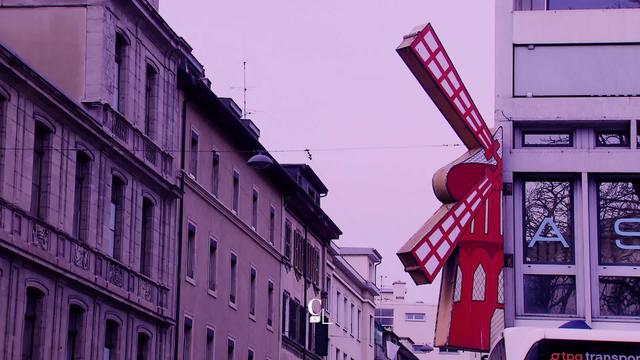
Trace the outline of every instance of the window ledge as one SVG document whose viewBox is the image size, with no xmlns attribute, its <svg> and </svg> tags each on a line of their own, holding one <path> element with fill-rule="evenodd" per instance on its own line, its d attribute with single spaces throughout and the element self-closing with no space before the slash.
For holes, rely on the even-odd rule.
<svg viewBox="0 0 640 360">
<path fill-rule="evenodd" d="M 194 278 L 187 276 L 185 277 L 185 281 L 195 287 L 196 286 L 196 282 Z"/>
<path fill-rule="evenodd" d="M 217 291 L 215 290 L 208 289 L 207 293 L 214 298 L 217 298 Z"/>
<path fill-rule="evenodd" d="M 272 332 L 273 334 L 274 330 L 274 329 L 272 325 L 267 325 L 266 327 L 268 331 Z"/>
<path fill-rule="evenodd" d="M 229 301 L 229 307 L 230 307 L 235 310 L 237 311 L 238 310 L 238 306 L 237 303 L 232 303 L 234 302 Z"/>
<path fill-rule="evenodd" d="M 249 313 L 249 316 L 248 316 L 250 320 L 254 321 L 252 322 L 257 322 L 256 317 L 256 315 L 254 314 Z"/>
</svg>

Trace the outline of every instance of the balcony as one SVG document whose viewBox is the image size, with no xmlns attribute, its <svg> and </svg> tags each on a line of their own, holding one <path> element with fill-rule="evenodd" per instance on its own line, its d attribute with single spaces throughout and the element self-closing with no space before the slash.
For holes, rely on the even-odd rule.
<svg viewBox="0 0 640 360">
<path fill-rule="evenodd" d="M 141 274 L 137 271 L 76 240 L 69 235 L 54 227 L 33 217 L 26 212 L 10 204 L 0 200 L 0 212 L 6 212 L 0 218 L 9 219 L 0 225 L 0 246 L 4 247 L 3 243 L 7 243 L 19 253 L 23 253 L 39 263 L 71 278 L 77 278 L 86 285 L 93 286 L 99 291 L 109 293 L 120 297 L 122 301 L 131 302 L 161 317 L 171 316 L 169 305 L 169 288 Z"/>
<path fill-rule="evenodd" d="M 98 102 L 86 102 L 84 103 L 107 132 L 111 134 L 114 139 L 121 144 L 165 178 L 171 179 L 174 177 L 173 164 L 173 156 L 170 152 L 164 151 L 156 142 L 134 126 L 121 114 L 110 107 L 110 105 Z"/>
</svg>

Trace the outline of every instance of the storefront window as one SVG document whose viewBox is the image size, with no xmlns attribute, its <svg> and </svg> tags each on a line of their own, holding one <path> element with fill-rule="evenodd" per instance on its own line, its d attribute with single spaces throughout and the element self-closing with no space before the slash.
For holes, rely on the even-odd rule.
<svg viewBox="0 0 640 360">
<path fill-rule="evenodd" d="M 541 181 L 525 181 L 524 189 L 524 262 L 531 264 L 574 264 L 574 236 L 572 188 L 572 182 L 568 180 L 543 180 Z"/>
<path fill-rule="evenodd" d="M 598 227 L 599 261 L 600 265 L 640 265 L 640 180 L 632 180 L 628 181 L 606 181 L 598 183 L 598 206 L 599 218 Z"/>
<path fill-rule="evenodd" d="M 599 277 L 600 303 L 600 315 L 605 316 L 640 316 L 640 278 L 636 277 Z"/>
<path fill-rule="evenodd" d="M 576 297 L 576 281 L 575 276 L 563 275 L 524 275 L 524 309 L 526 313 L 533 314 L 577 314 Z"/>
</svg>

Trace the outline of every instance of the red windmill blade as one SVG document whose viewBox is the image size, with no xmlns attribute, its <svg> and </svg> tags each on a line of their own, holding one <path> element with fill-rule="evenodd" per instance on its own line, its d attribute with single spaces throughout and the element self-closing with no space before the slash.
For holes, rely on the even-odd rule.
<svg viewBox="0 0 640 360">
<path fill-rule="evenodd" d="M 501 147 L 502 131 L 498 128 L 494 139 L 431 25 L 427 25 L 405 37 L 397 51 L 406 64 L 457 134 L 470 151 L 440 170 L 434 176 L 433 182 L 435 194 L 444 204 L 398 252 L 398 256 L 411 276 L 417 284 L 431 283 L 444 267 L 434 345 L 469 350 L 488 351 L 493 329 L 500 329 L 503 322 L 502 261 L 502 168 Z"/>
<path fill-rule="evenodd" d="M 494 139 L 440 41 L 429 23 L 417 31 L 405 36 L 397 51 L 406 64 L 468 149 L 483 149 L 485 158 L 493 161 L 497 169 L 501 167 L 501 158 L 498 151 L 500 144 Z M 401 248 L 398 254 L 406 269 L 417 283 L 431 283 L 434 279 L 455 247 L 469 221 L 477 212 L 480 204 L 487 199 L 490 188 L 496 184 L 493 168 L 473 184 L 469 184 L 469 178 L 466 182 L 466 193 L 454 198 L 449 197 L 446 202 L 459 201 L 453 205 L 443 207 Z"/>
</svg>

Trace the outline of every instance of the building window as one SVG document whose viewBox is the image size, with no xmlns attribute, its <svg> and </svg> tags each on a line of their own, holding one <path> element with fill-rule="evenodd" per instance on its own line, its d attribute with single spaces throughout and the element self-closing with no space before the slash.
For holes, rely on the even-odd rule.
<svg viewBox="0 0 640 360">
<path fill-rule="evenodd" d="M 462 276 L 463 276 L 461 268 L 457 265 L 456 273 L 456 277 L 454 290 L 453 299 L 454 302 L 457 302 L 461 300 L 462 290 Z"/>
<path fill-rule="evenodd" d="M 425 313 L 405 313 L 405 320 L 407 321 L 418 322 L 422 322 L 426 321 L 426 317 Z"/>
<path fill-rule="evenodd" d="M 271 245 L 273 245 L 275 241 L 275 237 L 276 217 L 276 210 L 274 206 L 270 206 L 269 230 L 269 241 Z"/>
<path fill-rule="evenodd" d="M 561 314 L 572 315 L 577 314 L 576 295 L 576 269 L 575 265 L 573 183 L 570 179 L 555 178 L 523 181 L 523 187 L 523 258 L 522 262 L 528 266 L 519 266 L 522 273 L 522 301 L 524 314 Z"/>
<path fill-rule="evenodd" d="M 350 309 L 350 327 L 349 331 L 352 336 L 354 335 L 354 331 L 356 320 L 355 315 L 356 317 L 355 310 L 355 305 L 352 303 L 351 302 Z"/>
<path fill-rule="evenodd" d="M 380 323 L 382 326 L 386 326 L 391 327 L 394 325 L 394 309 L 389 309 L 381 308 L 375 310 L 375 317 L 376 321 Z"/>
<path fill-rule="evenodd" d="M 562 10 L 585 9 L 606 9 L 629 8 L 636 8 L 640 7 L 640 3 L 635 0 L 547 0 L 547 10 Z"/>
<path fill-rule="evenodd" d="M 524 274 L 524 311 L 529 314 L 577 314 L 576 297 L 576 280 L 575 276 L 561 275 L 532 275 Z"/>
<path fill-rule="evenodd" d="M 332 288 L 331 277 L 327 275 L 326 280 L 325 286 L 326 298 L 326 302 L 323 307 L 326 312 L 330 312 L 332 303 L 331 300 Z"/>
<path fill-rule="evenodd" d="M 140 262 L 140 269 L 141 273 L 147 276 L 151 275 L 153 243 L 153 219 L 154 205 L 152 201 L 146 198 L 143 198 L 142 208 L 141 237 Z"/>
<path fill-rule="evenodd" d="M 270 327 L 274 326 L 273 325 L 274 313 L 274 284 L 270 281 L 268 282 L 267 297 L 267 325 Z"/>
<path fill-rule="evenodd" d="M 524 263 L 539 264 L 574 264 L 573 197 L 572 182 L 567 180 L 537 180 L 524 182 L 524 230 L 525 234 L 524 245 Z"/>
<path fill-rule="evenodd" d="M 109 219 L 106 250 L 108 255 L 118 260 L 121 260 L 122 240 L 122 233 L 124 194 L 125 184 L 123 180 L 116 176 L 112 177 L 111 197 L 109 207 Z"/>
<path fill-rule="evenodd" d="M 234 360 L 235 358 L 235 341 L 231 339 L 228 339 L 227 346 L 227 360 Z"/>
<path fill-rule="evenodd" d="M 199 151 L 198 149 L 199 145 L 199 134 L 195 129 L 191 129 L 191 138 L 190 147 L 189 160 L 190 158 L 189 167 L 189 173 L 193 178 L 197 178 L 198 157 Z"/>
<path fill-rule="evenodd" d="M 26 303 L 24 317 L 22 344 L 22 359 L 39 359 L 42 357 L 44 344 L 44 293 L 37 289 L 29 287 L 26 291 Z"/>
<path fill-rule="evenodd" d="M 217 241 L 213 239 L 209 239 L 209 260 L 208 283 L 208 289 L 212 291 L 216 291 L 217 271 Z"/>
<path fill-rule="evenodd" d="M 155 127 L 157 101 L 157 71 L 152 65 L 148 64 L 146 65 L 145 84 L 145 93 L 144 134 L 150 138 L 154 138 L 155 134 Z"/>
<path fill-rule="evenodd" d="M 258 230 L 258 211 L 259 193 L 254 189 L 252 193 L 252 209 L 251 226 L 253 230 L 257 232 Z"/>
<path fill-rule="evenodd" d="M 237 257 L 235 254 L 231 254 L 230 259 L 230 278 L 229 301 L 232 305 L 236 303 L 237 281 Z"/>
<path fill-rule="evenodd" d="M 342 315 L 340 309 L 341 299 L 341 295 L 340 291 L 336 291 L 336 325 L 340 325 Z"/>
<path fill-rule="evenodd" d="M 84 343 L 83 339 L 84 317 L 85 312 L 83 308 L 77 305 L 72 304 L 69 308 L 68 321 L 66 354 L 67 352 L 67 359 L 72 360 L 85 358 L 83 356 L 83 349 Z"/>
<path fill-rule="evenodd" d="M 220 156 L 218 152 L 216 151 L 212 151 L 212 170 L 211 168 L 212 174 L 212 194 L 217 197 L 218 196 L 219 182 L 219 166 Z"/>
<path fill-rule="evenodd" d="M 618 317 L 631 316 L 640 316 L 640 299 L 637 294 L 640 287 L 640 280 L 635 269 L 640 263 L 640 217 L 640 181 L 636 178 L 619 178 L 614 180 L 601 180 L 597 182 L 598 206 L 598 270 L 597 279 L 599 291 L 599 310 L 600 316 Z"/>
<path fill-rule="evenodd" d="M 79 241 L 86 241 L 88 226 L 89 197 L 90 191 L 90 180 L 91 158 L 85 153 L 81 151 L 76 151 L 76 158 L 74 196 L 74 221 L 73 234 Z"/>
<path fill-rule="evenodd" d="M 149 359 L 150 345 L 150 336 L 145 333 L 139 332 L 137 338 L 136 360 L 145 360 Z"/>
<path fill-rule="evenodd" d="M 206 336 L 206 347 L 205 352 L 206 360 L 213 360 L 214 358 L 214 351 L 215 333 L 214 329 L 208 328 L 207 327 Z"/>
<path fill-rule="evenodd" d="M 523 45 L 515 45 L 513 51 L 513 85 L 514 97 L 567 97 L 616 96 L 640 96 L 640 75 L 636 70 L 636 60 L 640 55 L 640 45 L 631 43 L 626 44 L 565 44 L 542 45 L 531 44 Z"/>
<path fill-rule="evenodd" d="M 298 310 L 299 306 L 299 302 L 293 298 L 289 298 L 288 319 L 288 337 L 293 341 L 298 342 L 298 325 L 297 327 L 298 322 L 299 312 Z"/>
<path fill-rule="evenodd" d="M 554 131 L 532 130 L 522 130 L 522 143 L 524 147 L 573 147 L 573 131 Z"/>
<path fill-rule="evenodd" d="M 196 226 L 190 223 L 188 225 L 187 239 L 186 254 L 186 276 L 192 279 L 194 278 L 195 258 L 196 231 Z"/>
<path fill-rule="evenodd" d="M 293 261 L 294 265 L 294 269 L 299 273 L 302 273 L 304 247 L 302 235 L 300 231 L 296 229 L 294 232 L 294 257 Z"/>
<path fill-rule="evenodd" d="M 126 56 L 127 42 L 122 34 L 116 32 L 115 45 L 113 89 L 113 108 L 122 113 L 124 112 L 125 92 L 126 70 Z"/>
<path fill-rule="evenodd" d="M 288 321 L 288 316 L 289 310 L 288 312 L 289 306 L 289 293 L 285 291 L 282 296 L 281 322 L 281 330 L 283 335 L 287 337 L 289 336 Z"/>
<path fill-rule="evenodd" d="M 374 317 L 371 315 L 369 315 L 369 345 L 373 345 L 374 337 Z"/>
<path fill-rule="evenodd" d="M 40 122 L 35 122 L 32 179 L 31 208 L 31 213 L 38 218 L 43 219 L 45 215 L 46 200 L 48 183 L 48 170 L 50 151 L 51 131 Z"/>
<path fill-rule="evenodd" d="M 183 360 L 191 360 L 192 342 L 193 319 L 185 317 L 183 333 Z"/>
<path fill-rule="evenodd" d="M 114 360 L 119 359 L 119 329 L 120 325 L 114 320 L 110 319 L 106 321 L 104 342 L 103 357 L 104 360 Z"/>
<path fill-rule="evenodd" d="M 240 175 L 235 169 L 233 172 L 233 185 L 232 210 L 237 216 L 239 213 L 239 199 Z"/>
<path fill-rule="evenodd" d="M 252 349 L 248 349 L 247 358 L 247 360 L 254 360 L 254 351 Z"/>
<path fill-rule="evenodd" d="M 619 147 L 628 148 L 630 144 L 629 137 L 629 130 L 621 129 L 595 129 L 595 139 L 597 147 Z"/>
<path fill-rule="evenodd" d="M 255 269 L 251 267 L 250 274 L 250 293 L 249 310 L 249 314 L 253 316 L 255 316 L 256 297 L 256 282 L 257 274 Z"/>
<path fill-rule="evenodd" d="M 290 221 L 286 219 L 285 223 L 284 242 L 284 257 L 289 261 L 291 261 L 292 251 L 291 236 L 292 238 L 292 225 Z"/>
<path fill-rule="evenodd" d="M 474 273 L 473 281 L 472 298 L 473 301 L 484 301 L 486 294 L 486 273 L 482 265 L 478 265 Z"/>
<path fill-rule="evenodd" d="M 357 311 L 356 324 L 356 338 L 359 339 L 360 339 L 361 335 L 361 324 L 362 312 L 359 308 Z"/>
<path fill-rule="evenodd" d="M 338 349 L 340 348 L 336 348 L 335 355 L 335 360 L 341 360 L 340 358 L 341 354 L 340 350 Z"/>
<path fill-rule="evenodd" d="M 351 320 L 349 310 L 348 304 L 348 300 L 346 296 L 343 299 L 343 304 L 344 324 L 344 330 L 346 331 L 349 321 Z"/>
</svg>

